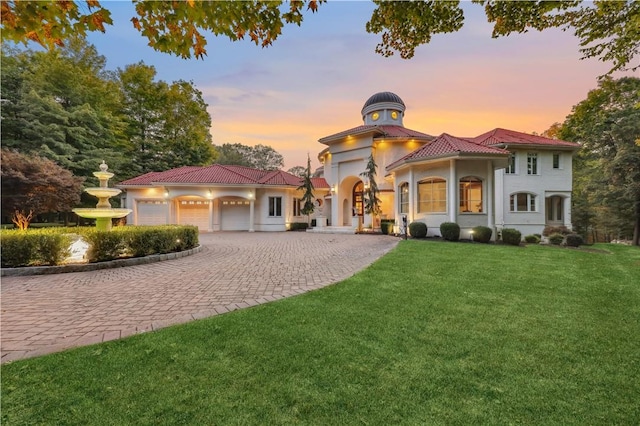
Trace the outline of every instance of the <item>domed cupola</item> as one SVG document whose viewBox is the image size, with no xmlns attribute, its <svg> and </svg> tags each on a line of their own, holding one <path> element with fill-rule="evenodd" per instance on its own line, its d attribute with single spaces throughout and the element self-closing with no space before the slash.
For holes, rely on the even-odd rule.
<svg viewBox="0 0 640 426">
<path fill-rule="evenodd" d="M 406 107 L 404 103 L 400 97 L 394 93 L 390 92 L 380 92 L 371 96 L 365 103 L 361 112 L 363 119 L 365 125 L 395 125 L 404 126 L 402 121 Z"/>
</svg>

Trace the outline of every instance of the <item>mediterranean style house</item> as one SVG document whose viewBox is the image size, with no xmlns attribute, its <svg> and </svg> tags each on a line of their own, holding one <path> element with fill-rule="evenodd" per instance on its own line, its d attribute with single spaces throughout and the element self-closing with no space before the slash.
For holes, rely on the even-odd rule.
<svg viewBox="0 0 640 426">
<path fill-rule="evenodd" d="M 441 222 L 456 222 L 461 226 L 461 238 L 469 237 L 473 226 L 483 225 L 494 229 L 494 236 L 503 228 L 516 228 L 524 235 L 542 232 L 546 225 L 571 225 L 572 157 L 579 144 L 498 128 L 475 137 L 457 137 L 444 133 L 437 137 L 403 127 L 406 106 L 400 97 L 390 92 L 381 92 L 369 97 L 360 112 L 364 124 L 318 139 L 326 147 L 317 155 L 322 165 L 313 178 L 317 207 L 313 217 L 318 232 L 353 232 L 357 229 L 378 226 L 371 220 L 389 219 L 395 222 L 397 232 L 404 218 L 408 222 L 421 221 L 427 224 L 429 236 L 438 236 Z M 204 167 L 184 167 L 162 172 L 152 172 L 120 183 L 119 187 L 126 191 L 126 207 L 131 208 L 129 224 L 194 224 L 205 230 L 284 231 L 295 222 L 306 222 L 307 218 L 300 213 L 301 179 L 282 171 L 265 171 L 236 166 L 213 165 Z M 376 182 L 380 190 L 382 215 L 373 219 L 363 211 L 363 194 L 368 183 L 361 178 L 371 154 L 377 166 Z"/>
</svg>

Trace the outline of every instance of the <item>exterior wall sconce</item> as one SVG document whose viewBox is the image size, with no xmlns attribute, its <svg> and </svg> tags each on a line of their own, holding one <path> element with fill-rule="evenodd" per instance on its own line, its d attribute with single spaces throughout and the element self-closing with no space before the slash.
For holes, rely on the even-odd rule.
<svg viewBox="0 0 640 426">
<path fill-rule="evenodd" d="M 338 188 L 337 184 L 335 184 L 331 186 L 331 192 L 332 194 L 336 194 L 338 192 Z"/>
<path fill-rule="evenodd" d="M 207 198 L 211 200 L 212 198 L 213 200 L 213 194 L 212 190 L 208 190 L 207 197 Z"/>
<path fill-rule="evenodd" d="M 164 193 L 164 197 L 167 198 L 168 198 L 170 194 L 169 191 L 170 190 L 165 190 Z"/>
<path fill-rule="evenodd" d="M 250 199 L 254 199 L 254 194 L 253 192 L 249 192 L 248 194 L 248 198 Z"/>
</svg>

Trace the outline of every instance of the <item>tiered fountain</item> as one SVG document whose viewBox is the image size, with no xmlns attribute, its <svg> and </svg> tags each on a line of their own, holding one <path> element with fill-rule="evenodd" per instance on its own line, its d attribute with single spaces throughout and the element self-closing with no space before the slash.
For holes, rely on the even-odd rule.
<svg viewBox="0 0 640 426">
<path fill-rule="evenodd" d="M 120 189 L 108 187 L 108 180 L 115 175 L 107 171 L 108 167 L 103 160 L 99 167 L 101 170 L 92 174 L 99 179 L 100 186 L 88 188 L 83 190 L 91 195 L 96 196 L 99 200 L 95 208 L 78 208 L 73 210 L 79 217 L 96 219 L 96 229 L 100 231 L 109 231 L 111 228 L 111 219 L 116 218 L 121 218 L 129 214 L 133 210 L 122 208 L 112 208 L 108 199 L 121 193 Z"/>
</svg>

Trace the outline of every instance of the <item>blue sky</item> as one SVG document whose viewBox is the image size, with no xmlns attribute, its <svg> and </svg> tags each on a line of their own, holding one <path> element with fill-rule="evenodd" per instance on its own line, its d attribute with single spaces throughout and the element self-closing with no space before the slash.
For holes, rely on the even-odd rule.
<svg viewBox="0 0 640 426">
<path fill-rule="evenodd" d="M 481 6 L 464 3 L 465 25 L 458 33 L 435 36 L 430 44 L 419 47 L 413 59 L 385 58 L 374 52 L 380 36 L 366 33 L 365 25 L 375 7 L 371 2 L 330 2 L 322 4 L 316 14 L 306 13 L 301 27 L 289 25 L 271 47 L 263 49 L 248 41 L 231 42 L 225 37 L 208 37 L 207 55 L 203 60 L 186 60 L 154 51 L 129 22 L 135 13 L 130 2 L 101 2 L 112 11 L 114 23 L 105 34 L 93 34 L 88 38 L 107 59 L 107 68 L 114 69 L 142 61 L 156 67 L 158 79 L 170 81 L 181 79 L 193 82 L 203 94 L 212 118 L 211 132 L 215 144 L 234 143 L 269 145 L 285 156 L 285 169 L 305 164 L 308 152 L 314 166 L 318 165 L 316 155 L 324 146 L 316 142 L 320 138 L 362 124 L 360 110 L 369 96 L 379 91 L 392 91 L 403 99 L 407 107 L 404 123 L 406 127 L 434 135 L 445 132 L 458 136 L 474 136 L 497 127 L 527 132 L 541 132 L 557 121 L 562 122 L 573 106 L 585 98 L 589 90 L 596 88 L 598 76 L 604 74 L 611 66 L 593 59 L 580 60 L 578 40 L 569 32 L 551 30 L 493 39 Z"/>
</svg>

